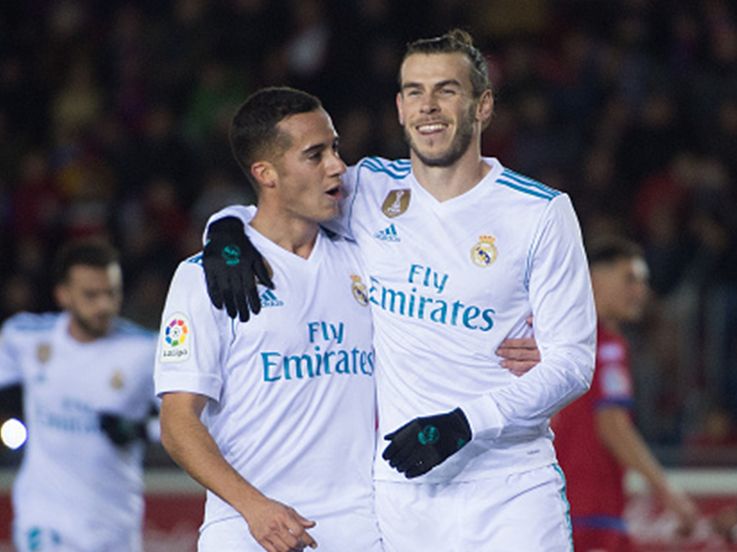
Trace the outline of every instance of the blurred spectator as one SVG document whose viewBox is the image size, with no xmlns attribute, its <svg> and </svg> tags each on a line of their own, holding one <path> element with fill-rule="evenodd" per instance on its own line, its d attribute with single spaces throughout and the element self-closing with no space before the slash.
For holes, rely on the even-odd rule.
<svg viewBox="0 0 737 552">
<path fill-rule="evenodd" d="M 67 79 L 55 97 L 52 109 L 52 115 L 55 127 L 59 133 L 65 134 L 83 130 L 91 126 L 101 114 L 103 98 L 102 93 L 93 73 L 93 65 L 87 57 L 78 57 L 72 61 L 72 65 L 69 70 Z"/>
<path fill-rule="evenodd" d="M 43 151 L 30 151 L 21 159 L 20 173 L 9 198 L 9 230 L 17 239 L 24 237 L 50 238 L 52 232 L 57 224 L 62 213 L 61 196 L 54 178 L 50 171 L 48 155 Z"/>
</svg>

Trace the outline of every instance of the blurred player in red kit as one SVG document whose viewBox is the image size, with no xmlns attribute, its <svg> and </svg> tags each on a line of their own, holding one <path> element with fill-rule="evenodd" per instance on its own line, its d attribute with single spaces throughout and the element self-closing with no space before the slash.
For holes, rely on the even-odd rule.
<svg viewBox="0 0 737 552">
<path fill-rule="evenodd" d="M 591 390 L 564 409 L 554 418 L 555 445 L 559 461 L 567 477 L 567 494 L 571 507 L 574 547 L 577 552 L 616 552 L 633 550 L 622 516 L 625 505 L 623 477 L 626 470 L 634 470 L 643 476 L 655 496 L 679 518 L 681 531 L 688 533 L 696 522 L 697 509 L 690 499 L 670 486 L 659 463 L 648 448 L 632 421 L 631 410 L 634 398 L 627 341 L 621 333 L 621 324 L 639 321 L 648 297 L 648 269 L 639 246 L 623 239 L 607 238 L 591 244 L 588 254 L 598 320 L 596 366 Z"/>
</svg>

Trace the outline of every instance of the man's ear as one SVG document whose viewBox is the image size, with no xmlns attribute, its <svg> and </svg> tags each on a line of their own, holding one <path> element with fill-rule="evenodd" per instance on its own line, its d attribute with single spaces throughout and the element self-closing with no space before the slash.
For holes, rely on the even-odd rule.
<svg viewBox="0 0 737 552">
<path fill-rule="evenodd" d="M 261 188 L 273 188 L 276 184 L 278 180 L 278 174 L 273 164 L 267 161 L 259 161 L 252 164 L 250 169 L 252 177 L 254 178 Z"/>
<path fill-rule="evenodd" d="M 494 103 L 494 99 L 491 90 L 484 91 L 479 99 L 477 107 L 477 119 L 482 123 L 482 129 L 485 129 L 489 123 L 493 113 Z"/>
<path fill-rule="evenodd" d="M 398 92 L 395 99 L 396 106 L 399 124 L 404 127 L 403 104 L 403 100 L 401 92 Z"/>
<path fill-rule="evenodd" d="M 69 307 L 70 303 L 69 288 L 63 283 L 58 283 L 54 288 L 54 297 L 57 303 L 62 309 L 66 309 Z"/>
</svg>

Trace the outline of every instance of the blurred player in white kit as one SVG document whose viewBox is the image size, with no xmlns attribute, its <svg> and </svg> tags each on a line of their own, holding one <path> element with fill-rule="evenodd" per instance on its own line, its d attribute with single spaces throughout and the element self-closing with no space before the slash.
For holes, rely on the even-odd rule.
<svg viewBox="0 0 737 552">
<path fill-rule="evenodd" d="M 0 386 L 22 384 L 24 395 L 24 417 L 29 432 L 23 460 L 13 486 L 13 541 L 18 552 L 100 552 L 138 552 L 142 551 L 143 493 L 142 464 L 145 438 L 157 436 L 157 421 L 147 422 L 155 401 L 152 379 L 155 349 L 155 334 L 119 317 L 122 299 L 122 274 L 116 250 L 107 243 L 96 241 L 72 242 L 61 250 L 57 263 L 55 297 L 63 312 L 42 314 L 20 313 L 6 320 L 0 335 Z"/>
</svg>

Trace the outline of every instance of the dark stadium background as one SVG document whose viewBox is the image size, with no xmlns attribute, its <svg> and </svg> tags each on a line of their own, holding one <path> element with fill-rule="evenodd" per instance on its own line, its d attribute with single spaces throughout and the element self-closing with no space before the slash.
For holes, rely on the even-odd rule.
<svg viewBox="0 0 737 552">
<path fill-rule="evenodd" d="M 253 200 L 229 152 L 226 130 L 235 107 L 251 92 L 262 85 L 291 84 L 319 95 L 335 118 L 344 159 L 351 163 L 368 153 L 400 158 L 407 155 L 395 114 L 396 72 L 405 43 L 415 38 L 439 34 L 456 25 L 471 31 L 487 57 L 496 96 L 496 113 L 483 148 L 512 168 L 571 194 L 587 238 L 609 231 L 621 232 L 643 244 L 651 267 L 654 296 L 646 321 L 630 331 L 634 354 L 638 425 L 660 459 L 673 470 L 731 470 L 737 465 L 737 15 L 734 2 L 723 0 L 405 0 L 190 0 L 147 2 L 64 0 L 3 2 L 0 15 L 0 322 L 15 312 L 52 310 L 49 265 L 58 245 L 71 236 L 108 235 L 122 251 L 126 283 L 125 316 L 155 330 L 169 280 L 178 260 L 198 250 L 204 220 L 222 205 Z M 18 389 L 0 392 L 0 421 L 21 414 Z M 159 447 L 151 447 L 147 465 L 151 473 L 171 473 L 173 466 Z M 11 476 L 22 452 L 0 448 L 0 463 Z"/>
</svg>

